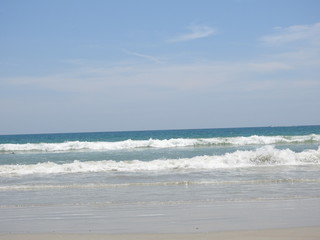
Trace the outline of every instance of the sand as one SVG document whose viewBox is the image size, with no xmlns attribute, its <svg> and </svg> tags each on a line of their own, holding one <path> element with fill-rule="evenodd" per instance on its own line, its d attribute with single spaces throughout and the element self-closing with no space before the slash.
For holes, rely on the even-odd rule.
<svg viewBox="0 0 320 240">
<path fill-rule="evenodd" d="M 159 240 L 192 240 L 221 239 L 226 240 L 231 239 L 244 240 L 272 240 L 276 239 L 287 240 L 307 240 L 320 239 L 320 199 L 297 199 L 295 200 L 287 200 L 246 202 L 208 203 L 165 206 L 159 205 L 145 205 L 137 206 L 123 205 L 116 207 L 68 206 L 48 207 L 6 208 L 0 209 L 0 240 L 53 240 L 57 239 L 74 240 L 98 240 L 103 239 L 122 240 L 144 240 L 148 239 Z"/>
<path fill-rule="evenodd" d="M 320 227 L 307 227 L 305 228 L 272 229 L 263 230 L 241 231 L 212 232 L 210 233 L 195 233 L 185 234 L 181 233 L 177 234 L 110 234 L 61 234 L 57 233 L 43 234 L 4 234 L 0 235 L 0 240 L 44 240 L 42 239 L 51 240 L 61 239 L 70 240 L 112 240 L 145 240 L 149 239 L 156 240 L 201 240 L 210 239 L 239 240 L 303 240 L 316 240 L 320 239 Z"/>
</svg>

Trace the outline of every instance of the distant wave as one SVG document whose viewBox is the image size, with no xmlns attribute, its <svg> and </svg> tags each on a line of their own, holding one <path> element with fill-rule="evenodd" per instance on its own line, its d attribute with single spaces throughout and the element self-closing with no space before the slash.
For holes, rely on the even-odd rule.
<svg viewBox="0 0 320 240">
<path fill-rule="evenodd" d="M 78 151 L 113 150 L 119 150 L 141 148 L 164 148 L 187 147 L 215 146 L 228 145 L 232 146 L 251 145 L 285 144 L 320 143 L 320 135 L 314 134 L 309 135 L 299 136 L 255 136 L 257 135 L 246 137 L 228 137 L 206 138 L 195 138 L 191 139 L 187 138 L 181 138 L 158 140 L 159 139 L 139 140 L 129 140 L 114 142 L 96 142 L 76 141 L 72 141 L 60 143 L 37 143 L 15 144 L 0 144 L 0 153 L 29 152 L 49 152 Z"/>
<path fill-rule="evenodd" d="M 110 160 L 81 162 L 77 160 L 71 163 L 58 164 L 50 162 L 26 165 L 0 165 L 0 176 L 12 176 L 34 174 L 53 174 L 76 173 L 103 172 L 117 171 L 118 172 L 133 172 L 156 171 L 198 171 L 223 168 L 235 168 L 246 167 L 269 166 L 294 165 L 304 165 L 309 164 L 320 165 L 320 147 L 316 150 L 306 150 L 302 152 L 294 152 L 288 149 L 279 150 L 272 146 L 265 146 L 255 150 L 237 151 L 223 155 L 216 155 L 210 156 L 206 155 L 189 158 L 171 159 L 161 159 L 150 161 L 130 160 L 132 161 L 114 161 Z"/>
</svg>

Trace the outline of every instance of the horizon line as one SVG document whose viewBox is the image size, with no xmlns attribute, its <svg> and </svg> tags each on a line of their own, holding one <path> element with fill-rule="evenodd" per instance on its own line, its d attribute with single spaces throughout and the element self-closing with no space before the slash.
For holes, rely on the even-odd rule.
<svg viewBox="0 0 320 240">
<path fill-rule="evenodd" d="M 235 129 L 256 128 L 266 128 L 295 127 L 305 127 L 320 126 L 320 124 L 312 124 L 308 125 L 302 124 L 303 125 L 298 124 L 300 125 L 270 125 L 264 126 L 266 125 L 258 126 L 249 126 L 229 127 L 213 127 L 193 128 L 189 128 L 165 129 L 161 129 L 131 130 L 120 130 L 94 131 L 64 132 L 50 132 L 30 133 L 18 133 L 0 134 L 0 137 L 3 136 L 28 135 L 40 135 L 53 134 L 51 135 L 58 134 L 76 134 L 97 133 L 113 133 L 134 132 L 145 132 L 166 131 L 180 131 L 191 130 L 195 130 L 226 129 Z"/>
</svg>

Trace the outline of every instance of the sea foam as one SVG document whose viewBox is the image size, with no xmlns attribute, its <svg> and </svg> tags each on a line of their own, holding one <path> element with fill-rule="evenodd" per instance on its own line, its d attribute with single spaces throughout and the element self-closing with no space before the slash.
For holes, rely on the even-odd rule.
<svg viewBox="0 0 320 240">
<path fill-rule="evenodd" d="M 227 153 L 224 155 L 206 155 L 189 158 L 171 159 L 159 159 L 151 161 L 129 160 L 131 161 L 114 161 L 110 160 L 96 161 L 88 161 L 84 162 L 76 160 L 70 163 L 59 164 L 50 162 L 26 165 L 0 165 L 0 176 L 11 176 L 35 174 L 54 174 L 77 173 L 100 172 L 108 172 L 112 171 L 123 172 L 165 171 L 204 171 L 212 169 L 249 167 L 266 166 L 297 165 L 305 165 L 307 164 L 320 165 L 320 147 L 316 150 L 306 150 L 302 152 L 294 152 L 288 149 L 277 149 L 272 146 L 266 146 L 253 150 L 243 151 L 239 150 L 232 153 Z"/>
<path fill-rule="evenodd" d="M 71 141 L 60 143 L 37 143 L 15 144 L 0 144 L 0 153 L 31 152 L 54 152 L 77 151 L 100 151 L 119 150 L 141 148 L 165 148 L 188 147 L 215 146 L 228 145 L 232 146 L 251 145 L 285 144 L 294 144 L 313 143 L 320 144 L 320 135 L 314 134 L 309 135 L 299 136 L 255 136 L 257 135 L 246 137 L 228 137 L 206 138 L 178 138 L 159 140 L 160 139 L 137 140 L 133 140 L 129 139 L 124 141 L 112 142 L 97 142 L 75 141 Z"/>
</svg>

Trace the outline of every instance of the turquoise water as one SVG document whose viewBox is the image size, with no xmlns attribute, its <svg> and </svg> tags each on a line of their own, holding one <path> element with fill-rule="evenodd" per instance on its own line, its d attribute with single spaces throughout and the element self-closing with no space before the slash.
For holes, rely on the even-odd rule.
<svg viewBox="0 0 320 240">
<path fill-rule="evenodd" d="M 108 132 L 70 133 L 42 134 L 7 135 L 0 135 L 0 144 L 7 143 L 19 144 L 28 143 L 39 143 L 43 142 L 52 143 L 59 143 L 67 141 L 109 141 L 113 142 L 116 141 L 121 141 L 129 139 L 136 140 L 143 140 L 152 138 L 155 139 L 186 138 L 199 138 L 222 137 L 236 137 L 241 136 L 245 137 L 254 135 L 269 136 L 275 136 L 279 135 L 288 136 L 301 135 L 316 134 L 320 134 L 320 126 L 295 126 L 293 127 L 263 127 L 241 128 L 230 128 L 208 129 L 198 129 L 176 130 L 166 130 L 144 131 Z"/>
<path fill-rule="evenodd" d="M 298 126 L 291 127 L 240 128 L 156 131 L 118 132 L 46 134 L 0 136 L 0 207 L 3 211 L 21 208 L 71 206 L 83 206 L 115 208 L 129 204 L 140 205 L 156 204 L 169 205 L 192 204 L 246 201 L 260 201 L 300 199 L 320 199 L 320 126 Z"/>
</svg>

